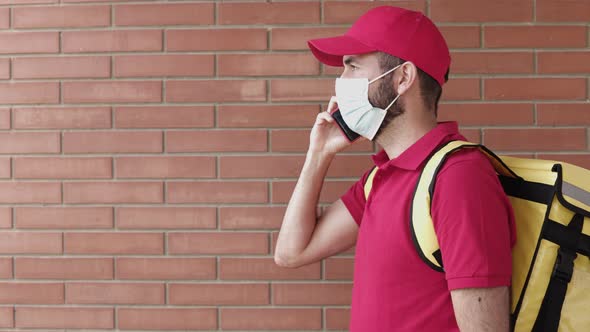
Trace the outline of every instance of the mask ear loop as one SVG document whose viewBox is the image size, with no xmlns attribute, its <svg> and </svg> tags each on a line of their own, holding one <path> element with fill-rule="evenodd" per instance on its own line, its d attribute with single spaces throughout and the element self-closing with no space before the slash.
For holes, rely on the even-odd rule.
<svg viewBox="0 0 590 332">
<path fill-rule="evenodd" d="M 394 99 L 384 110 L 387 111 L 388 111 L 388 110 L 397 100 L 401 95 L 402 94 L 398 94 Z"/>
<path fill-rule="evenodd" d="M 389 74 L 404 64 L 399 64 L 401 65 L 398 65 L 386 72 L 369 81 L 369 85 L 370 84 Z"/>
</svg>

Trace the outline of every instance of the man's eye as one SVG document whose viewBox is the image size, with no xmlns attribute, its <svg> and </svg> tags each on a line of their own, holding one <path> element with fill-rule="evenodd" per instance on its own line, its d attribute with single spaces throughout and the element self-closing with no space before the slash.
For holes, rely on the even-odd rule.
<svg viewBox="0 0 590 332">
<path fill-rule="evenodd" d="M 353 71 L 359 68 L 357 67 L 356 66 L 351 64 L 350 67 L 352 71 L 353 69 Z"/>
</svg>

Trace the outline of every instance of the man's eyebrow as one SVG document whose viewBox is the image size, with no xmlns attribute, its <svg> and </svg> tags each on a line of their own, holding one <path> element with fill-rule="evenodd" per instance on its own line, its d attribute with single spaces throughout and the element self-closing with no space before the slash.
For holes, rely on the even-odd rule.
<svg viewBox="0 0 590 332">
<path fill-rule="evenodd" d="M 344 60 L 344 64 L 347 65 L 349 65 L 354 62 L 354 63 L 358 63 L 357 58 L 356 58 L 352 56 L 349 57 Z"/>
</svg>

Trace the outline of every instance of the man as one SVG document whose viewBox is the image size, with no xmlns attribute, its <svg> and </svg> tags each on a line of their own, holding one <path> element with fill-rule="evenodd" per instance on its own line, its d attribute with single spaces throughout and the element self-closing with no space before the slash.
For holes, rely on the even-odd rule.
<svg viewBox="0 0 590 332">
<path fill-rule="evenodd" d="M 437 104 L 450 67 L 450 55 L 443 37 L 433 23 L 421 13 L 388 6 L 374 8 L 358 19 L 344 36 L 313 40 L 308 43 L 314 55 L 323 63 L 334 66 L 344 65 L 344 71 L 336 83 L 336 97 L 331 100 L 327 111 L 318 115 L 310 136 L 310 143 L 305 162 L 285 215 L 276 248 L 275 261 L 279 266 L 296 267 L 312 263 L 345 250 L 356 244 L 350 332 L 418 331 L 509 331 L 509 288 L 511 276 L 511 245 L 516 241 L 512 209 L 488 160 L 478 151 L 470 149 L 453 154 L 444 165 L 437 178 L 431 205 L 431 211 L 444 262 L 444 273 L 433 270 L 421 260 L 412 242 L 409 229 L 410 205 L 418 177 L 431 152 L 450 140 L 464 140 L 454 122 L 436 123 Z M 378 169 L 367 199 L 363 189 L 369 171 L 318 219 L 316 207 L 324 178 L 334 155 L 351 144 L 330 114 L 339 108 L 344 122 L 354 131 L 369 139 L 374 139 L 384 150 L 372 157 Z"/>
</svg>

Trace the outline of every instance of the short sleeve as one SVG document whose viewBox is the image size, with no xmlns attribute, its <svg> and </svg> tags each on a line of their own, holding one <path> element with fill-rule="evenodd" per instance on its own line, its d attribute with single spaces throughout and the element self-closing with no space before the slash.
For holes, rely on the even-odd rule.
<svg viewBox="0 0 590 332">
<path fill-rule="evenodd" d="M 356 223 L 360 226 L 364 212 L 366 201 L 364 190 L 364 185 L 372 169 L 369 170 L 342 195 L 341 199 L 353 217 Z"/>
<path fill-rule="evenodd" d="M 511 205 L 503 190 L 492 165 L 482 153 L 477 150 L 464 150 L 451 156 L 439 174 L 435 185 L 431 209 L 435 228 L 439 241 L 445 273 L 449 290 L 465 288 L 483 288 L 509 286 L 511 282 L 511 248 L 515 241 L 515 233 L 514 218 Z"/>
</svg>

